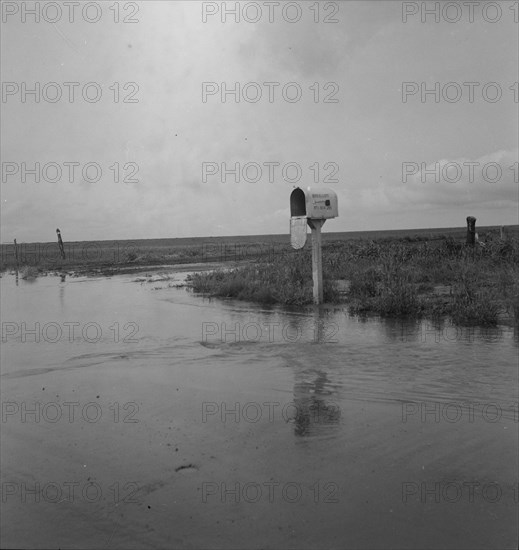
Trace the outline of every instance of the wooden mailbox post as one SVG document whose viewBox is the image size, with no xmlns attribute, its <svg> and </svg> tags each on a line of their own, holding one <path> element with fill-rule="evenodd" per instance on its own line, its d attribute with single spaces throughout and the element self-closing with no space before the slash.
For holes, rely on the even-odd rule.
<svg viewBox="0 0 519 550">
<path fill-rule="evenodd" d="M 303 248 L 306 242 L 307 230 L 307 223 L 312 231 L 312 258 L 313 292 L 314 304 L 321 304 L 323 300 L 322 253 L 322 246 L 321 229 L 327 219 L 338 217 L 338 204 L 336 192 L 328 188 L 309 188 L 306 191 L 300 188 L 295 188 L 292 192 L 290 198 L 291 219 L 290 223 L 291 245 L 294 249 Z"/>
</svg>

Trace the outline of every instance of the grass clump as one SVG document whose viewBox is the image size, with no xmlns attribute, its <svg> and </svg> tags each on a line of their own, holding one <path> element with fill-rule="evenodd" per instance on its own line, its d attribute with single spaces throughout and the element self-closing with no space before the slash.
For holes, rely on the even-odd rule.
<svg viewBox="0 0 519 550">
<path fill-rule="evenodd" d="M 39 274 L 38 269 L 33 266 L 32 266 L 25 265 L 20 268 L 19 273 L 20 278 L 26 280 L 32 280 L 37 278 Z"/>
<path fill-rule="evenodd" d="M 233 298 L 267 304 L 300 305 L 310 304 L 313 300 L 313 287 L 311 265 L 311 255 L 307 249 L 298 253 L 286 251 L 281 254 L 271 255 L 261 258 L 253 263 L 226 271 L 220 270 L 208 273 L 194 273 L 189 280 L 190 285 L 194 291 L 209 294 L 213 296 Z M 324 279 L 323 284 L 324 300 L 328 302 L 339 301 L 337 283 L 329 279 Z"/>
<path fill-rule="evenodd" d="M 496 287 L 484 285 L 476 264 L 472 263 L 461 264 L 457 274 L 457 279 L 450 309 L 450 314 L 455 324 L 474 325 L 496 325 L 498 321 L 500 311 L 499 298 Z"/>
<path fill-rule="evenodd" d="M 458 325 L 496 325 L 500 319 L 506 318 L 519 322 L 519 240 L 515 235 L 500 239 L 497 233 L 484 234 L 485 246 L 469 247 L 449 236 L 436 243 L 414 243 L 403 239 L 399 242 L 379 242 L 359 243 L 347 251 L 342 261 L 334 258 L 333 268 L 337 276 L 349 279 L 351 283 L 348 296 L 351 312 L 372 312 L 384 316 L 448 316 Z M 437 292 L 438 287 L 443 287 L 443 292 Z"/>
<path fill-rule="evenodd" d="M 506 318 L 517 323 L 519 319 L 519 237 L 512 233 L 502 239 L 497 231 L 490 231 L 480 236 L 485 246 L 466 246 L 463 240 L 445 236 L 429 240 L 410 238 L 326 242 L 323 246 L 324 301 L 333 303 L 346 302 L 352 313 L 373 313 L 381 316 L 448 317 L 457 325 L 494 325 Z M 267 304 L 302 305 L 312 303 L 311 250 L 292 251 L 286 247 L 275 254 L 261 257 L 254 262 L 231 270 L 192 275 L 191 284 L 194 290 L 215 296 L 236 298 Z M 344 293 L 339 290 L 341 280 L 347 289 Z"/>
<path fill-rule="evenodd" d="M 393 316 L 418 315 L 423 308 L 419 299 L 413 272 L 405 263 L 400 263 L 398 256 L 386 251 L 381 256 L 378 266 L 369 265 L 365 268 L 355 270 L 350 276 L 350 286 L 348 295 L 350 299 L 350 312 L 355 313 L 373 312 L 383 316 Z"/>
</svg>

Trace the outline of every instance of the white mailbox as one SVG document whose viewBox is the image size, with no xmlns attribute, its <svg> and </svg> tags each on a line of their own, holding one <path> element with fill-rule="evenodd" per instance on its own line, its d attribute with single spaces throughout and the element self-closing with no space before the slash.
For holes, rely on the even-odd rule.
<svg viewBox="0 0 519 550">
<path fill-rule="evenodd" d="M 338 216 L 338 201 L 336 193 L 332 189 L 323 187 L 315 188 L 308 187 L 306 190 L 299 188 L 294 189 L 291 194 L 290 201 L 291 217 L 299 217 L 303 216 L 309 219 L 330 219 Z"/>
</svg>

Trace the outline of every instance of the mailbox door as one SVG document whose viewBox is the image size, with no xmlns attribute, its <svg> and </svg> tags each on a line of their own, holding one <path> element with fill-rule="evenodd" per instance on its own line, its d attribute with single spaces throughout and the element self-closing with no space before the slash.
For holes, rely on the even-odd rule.
<svg viewBox="0 0 519 550">
<path fill-rule="evenodd" d="M 293 216 L 290 221 L 290 233 L 291 245 L 293 249 L 299 249 L 303 248 L 306 242 L 307 238 L 307 220 L 306 216 L 301 216 L 295 217 Z"/>
</svg>

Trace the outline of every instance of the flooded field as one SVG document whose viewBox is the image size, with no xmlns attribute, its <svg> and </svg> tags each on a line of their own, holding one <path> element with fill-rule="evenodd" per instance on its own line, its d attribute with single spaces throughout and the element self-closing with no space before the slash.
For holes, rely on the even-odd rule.
<svg viewBox="0 0 519 550">
<path fill-rule="evenodd" d="M 139 278 L 136 274 L 102 278 L 41 277 L 31 282 L 4 275 L 1 280 L 2 324 L 1 379 L 2 547 L 58 548 L 429 548 L 516 548 L 518 533 L 518 330 L 503 326 L 491 329 L 438 327 L 429 322 L 350 317 L 345 308 L 267 308 L 242 302 L 205 299 L 177 286 L 186 274 L 178 272 L 167 278 Z"/>
</svg>

